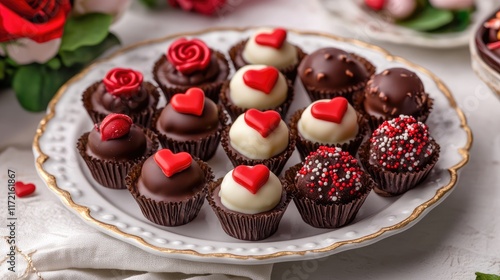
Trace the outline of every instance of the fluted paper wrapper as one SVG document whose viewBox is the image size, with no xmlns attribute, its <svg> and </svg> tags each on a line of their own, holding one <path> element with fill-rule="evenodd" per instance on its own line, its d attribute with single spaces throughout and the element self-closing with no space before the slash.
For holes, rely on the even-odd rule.
<svg viewBox="0 0 500 280">
<path fill-rule="evenodd" d="M 233 103 L 228 96 L 229 94 L 229 80 L 223 84 L 220 94 L 220 100 L 222 104 L 228 113 L 232 121 L 235 121 L 237 117 L 245 112 L 251 108 L 243 108 Z M 288 89 L 287 92 L 287 96 L 284 102 L 280 105 L 278 107 L 266 109 L 267 110 L 273 110 L 277 111 L 280 115 L 282 119 L 285 119 L 288 111 L 294 98 L 294 88 L 290 80 L 287 80 L 287 85 Z"/>
<path fill-rule="evenodd" d="M 222 131 L 222 135 L 221 144 L 224 150 L 234 167 L 241 165 L 246 165 L 253 166 L 258 164 L 262 164 L 268 167 L 270 171 L 277 175 L 279 175 L 283 169 L 286 163 L 291 156 L 295 148 L 296 142 L 296 131 L 291 129 L 289 133 L 289 142 L 287 148 L 282 152 L 268 159 L 251 159 L 244 156 L 231 149 L 229 135 L 230 125 Z"/>
<path fill-rule="evenodd" d="M 172 227 L 186 224 L 196 218 L 205 200 L 207 186 L 213 179 L 213 175 L 212 171 L 208 165 L 200 160 L 197 161 L 205 175 L 205 185 L 190 198 L 181 201 L 169 202 L 157 201 L 140 194 L 137 190 L 137 182 L 141 173 L 142 167 L 142 163 L 134 166 L 126 178 L 126 186 L 136 201 L 145 217 L 152 222 L 159 225 Z"/>
<path fill-rule="evenodd" d="M 216 81 L 205 83 L 198 85 L 175 85 L 171 84 L 169 85 L 163 84 L 158 76 L 158 71 L 161 65 L 165 64 L 167 60 L 166 55 L 162 55 L 155 63 L 153 70 L 153 75 L 154 79 L 157 83 L 162 91 L 166 99 L 167 103 L 169 103 L 171 98 L 178 93 L 185 93 L 188 89 L 193 87 L 197 87 L 203 90 L 207 98 L 211 99 L 214 103 L 218 104 L 219 100 L 219 95 L 221 87 L 225 80 Z M 229 63 L 226 58 L 224 54 L 212 49 L 212 51 L 216 54 L 217 58 L 225 63 L 229 70 Z"/>
<path fill-rule="evenodd" d="M 362 115 L 358 115 L 358 121 L 359 129 L 358 133 L 355 138 L 346 143 L 338 144 L 327 144 L 315 142 L 306 139 L 301 136 L 298 130 L 298 122 L 300 119 L 302 114 L 305 109 L 300 109 L 293 114 L 290 120 L 289 124 L 290 128 L 297 132 L 296 135 L 296 147 L 300 155 L 302 161 L 312 152 L 316 151 L 320 146 L 334 147 L 338 147 L 345 151 L 349 152 L 353 156 L 355 156 L 363 140 L 368 133 L 369 129 L 366 121 Z"/>
<path fill-rule="evenodd" d="M 223 179 L 221 178 L 215 182 L 212 182 L 208 188 L 207 199 L 211 207 L 218 218 L 223 229 L 228 235 L 241 240 L 254 241 L 265 239 L 273 234 L 277 231 L 279 224 L 288 205 L 291 200 L 292 196 L 288 191 L 287 183 L 282 180 L 283 188 L 282 198 L 278 205 L 273 209 L 264 213 L 254 214 L 246 214 L 234 212 L 223 208 L 217 205 L 213 197 L 218 194 L 217 190 L 218 190 Z"/>
<path fill-rule="evenodd" d="M 134 160 L 122 161 L 102 160 L 89 155 L 86 152 L 89 132 L 82 135 L 78 140 L 77 145 L 77 149 L 88 167 L 93 178 L 100 184 L 105 187 L 113 189 L 126 189 L 125 179 L 128 173 L 134 165 L 142 162 L 158 150 L 159 142 L 155 133 L 148 129 L 144 129 L 146 136 L 153 141 L 149 151 L 143 156 Z"/>
<path fill-rule="evenodd" d="M 231 47 L 229 51 L 229 55 L 236 70 L 240 69 L 244 66 L 250 64 L 243 61 L 241 53 L 242 53 L 245 46 L 248 40 L 248 39 L 241 41 Z M 297 70 L 298 66 L 302 60 L 307 54 L 299 47 L 294 45 L 297 50 L 297 63 L 281 68 L 277 69 L 291 81 L 294 82 L 297 75 Z M 242 59 L 238 59 L 239 56 Z"/>
<path fill-rule="evenodd" d="M 295 190 L 294 199 L 293 197 L 296 206 L 304 222 L 316 228 L 338 228 L 346 225 L 353 221 L 356 215 L 373 187 L 374 184 L 370 177 L 365 175 L 363 178 L 363 185 L 366 186 L 366 190 L 363 195 L 346 204 L 338 204 L 334 203 L 328 204 L 322 204 L 305 197 L 300 196 Z M 295 176 L 302 166 L 302 164 L 300 163 L 288 169 L 285 173 L 285 179 L 290 184 L 295 184 Z"/>
<path fill-rule="evenodd" d="M 131 118 L 134 123 L 142 126 L 148 128 L 151 126 L 151 122 L 156 110 L 160 95 L 156 87 L 152 84 L 148 82 L 143 82 L 142 85 L 148 93 L 148 94 L 152 96 L 155 102 L 150 106 L 139 112 L 129 113 L 122 113 L 127 115 Z M 91 101 L 92 95 L 97 89 L 102 82 L 96 82 L 89 87 L 85 90 L 82 96 L 83 105 L 92 120 L 94 124 L 99 123 L 109 114 L 96 111 L 93 107 Z"/>
<path fill-rule="evenodd" d="M 369 74 L 367 80 L 351 86 L 339 89 L 322 89 L 311 86 L 303 85 L 312 103 L 313 102 L 322 99 L 331 99 L 335 97 L 343 97 L 347 99 L 349 103 L 353 105 L 354 103 L 355 96 L 363 93 L 366 85 L 370 77 L 374 75 L 376 70 L 375 66 L 366 59 L 358 55 L 351 53 L 352 56 L 362 63 L 365 67 Z"/>
<path fill-rule="evenodd" d="M 221 136 L 222 132 L 226 126 L 228 120 L 227 116 L 221 106 L 218 106 L 219 118 L 220 125 L 219 129 L 212 134 L 198 140 L 180 141 L 170 138 L 166 135 L 162 134 L 156 127 L 157 120 L 161 112 L 161 108 L 156 114 L 153 122 L 153 129 L 157 134 L 160 142 L 163 147 L 171 150 L 175 153 L 182 152 L 186 152 L 190 153 L 194 157 L 199 158 L 206 161 L 213 157 L 218 147 L 221 140 Z"/>
<path fill-rule="evenodd" d="M 388 118 L 372 116 L 366 112 L 363 105 L 364 101 L 364 93 L 356 96 L 354 102 L 354 107 L 357 111 L 361 113 L 367 121 L 371 131 L 375 130 L 385 121 L 390 119 Z M 412 115 L 416 120 L 425 123 L 429 116 L 433 108 L 434 99 L 428 96 L 426 100 L 425 104 L 421 111 L 416 114 Z"/>
<path fill-rule="evenodd" d="M 420 171 L 408 172 L 395 172 L 383 170 L 382 168 L 377 165 L 371 164 L 369 160 L 369 154 L 370 142 L 368 141 L 362 144 L 359 150 L 359 158 L 364 168 L 372 177 L 376 184 L 375 187 L 375 192 L 382 196 L 396 196 L 402 194 L 415 187 L 426 178 L 439 159 L 440 146 L 433 139 L 432 141 L 436 148 L 429 163 Z"/>
</svg>

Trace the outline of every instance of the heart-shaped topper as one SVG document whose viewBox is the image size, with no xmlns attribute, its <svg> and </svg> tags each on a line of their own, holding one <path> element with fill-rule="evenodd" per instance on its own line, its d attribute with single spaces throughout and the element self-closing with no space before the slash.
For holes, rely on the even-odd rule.
<svg viewBox="0 0 500 280">
<path fill-rule="evenodd" d="M 311 113 L 314 118 L 326 121 L 335 123 L 340 124 L 348 108 L 348 102 L 346 98 L 340 97 L 336 97 L 327 102 L 317 102 L 313 104 L 311 109 Z"/>
<path fill-rule="evenodd" d="M 17 197 L 23 197 L 32 194 L 35 190 L 36 188 L 34 184 L 30 183 L 26 184 L 20 181 L 17 181 L 15 184 L 15 193 Z"/>
<path fill-rule="evenodd" d="M 259 132 L 262 137 L 266 138 L 270 134 L 279 126 L 281 119 L 279 113 L 273 110 L 270 110 L 262 112 L 258 110 L 254 109 L 250 109 L 244 113 L 244 119 L 246 124 L 254 129 Z"/>
<path fill-rule="evenodd" d="M 205 95 L 202 89 L 198 88 L 190 88 L 184 93 L 178 93 L 173 96 L 170 102 L 174 110 L 180 113 L 189 114 L 199 116 L 201 116 L 203 112 L 205 101 Z"/>
<path fill-rule="evenodd" d="M 243 80 L 246 85 L 251 88 L 255 89 L 264 93 L 269 94 L 272 90 L 276 84 L 279 76 L 279 71 L 275 68 L 271 66 L 267 66 L 259 70 L 250 70 L 246 71 L 243 75 Z"/>
<path fill-rule="evenodd" d="M 270 172 L 267 166 L 260 164 L 259 165 L 251 166 L 241 165 L 236 167 L 233 171 L 232 176 L 234 181 L 249 190 L 252 194 L 256 194 L 262 186 L 266 184 L 269 178 Z"/>
<path fill-rule="evenodd" d="M 285 41 L 287 36 L 287 31 L 284 29 L 280 28 L 276 28 L 270 33 L 262 33 L 258 34 L 255 38 L 255 42 L 260 45 L 267 46 L 277 49 L 280 49 Z"/>
<path fill-rule="evenodd" d="M 113 113 L 106 116 L 103 120 L 98 128 L 100 132 L 102 141 L 107 141 L 107 140 L 120 138 L 128 134 L 133 123 L 132 119 L 128 116 L 123 114 L 117 114 Z"/>
<path fill-rule="evenodd" d="M 165 175 L 167 177 L 171 177 L 176 174 L 186 169 L 190 166 L 192 162 L 192 158 L 190 154 L 186 152 L 181 152 L 174 154 L 171 150 L 167 149 L 162 149 L 155 153 L 154 158 L 155 161 Z"/>
</svg>

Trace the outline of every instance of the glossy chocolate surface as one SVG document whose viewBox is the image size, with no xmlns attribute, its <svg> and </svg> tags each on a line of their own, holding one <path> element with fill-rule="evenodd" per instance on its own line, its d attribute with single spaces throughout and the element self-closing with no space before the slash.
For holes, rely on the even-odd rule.
<svg viewBox="0 0 500 280">
<path fill-rule="evenodd" d="M 140 87 L 140 89 L 138 93 L 130 97 L 116 96 L 111 94 L 107 92 L 103 83 L 100 83 L 95 91 L 91 97 L 91 103 L 94 110 L 105 114 L 112 113 L 116 113 L 129 114 L 139 112 L 145 109 L 150 107 L 154 107 L 156 101 L 154 97 L 149 93 L 144 85 Z"/>
<path fill-rule="evenodd" d="M 475 42 L 479 56 L 483 59 L 486 64 L 492 68 L 497 72 L 500 72 L 500 49 L 492 50 L 488 49 L 487 44 L 490 43 L 500 41 L 496 37 L 497 30 L 486 28 L 482 23 L 475 34 Z M 486 19 L 487 22 L 490 19 L 494 18 L 497 12 L 496 12 Z"/>
<path fill-rule="evenodd" d="M 101 141 L 101 134 L 95 128 L 88 134 L 87 154 L 96 158 L 104 160 L 114 160 L 118 161 L 125 160 L 132 160 L 145 155 L 152 145 L 152 141 L 145 135 L 142 129 L 135 125 L 132 125 L 129 133 L 121 138 L 112 139 L 105 141 Z"/>
</svg>

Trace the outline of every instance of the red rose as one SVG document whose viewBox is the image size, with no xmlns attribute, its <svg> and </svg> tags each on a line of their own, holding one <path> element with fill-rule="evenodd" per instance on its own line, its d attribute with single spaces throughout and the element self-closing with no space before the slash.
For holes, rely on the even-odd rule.
<svg viewBox="0 0 500 280">
<path fill-rule="evenodd" d="M 36 42 L 41 43 L 61 37 L 63 33 L 63 29 L 66 19 L 71 7 L 69 0 L 34 0 L 30 1 L 14 0 L 0 0 L 0 42 L 10 41 L 19 38 L 29 38 Z"/>
<path fill-rule="evenodd" d="M 108 72 L 103 80 L 106 90 L 109 93 L 116 96 L 122 96 L 129 97 L 137 93 L 143 81 L 143 76 L 140 72 L 130 69 L 118 68 L 114 68 Z"/>
<path fill-rule="evenodd" d="M 184 10 L 188 11 L 195 12 L 207 15 L 211 15 L 221 7 L 225 5 L 226 0 L 168 0 L 169 4 L 174 7 L 179 7 Z"/>
<path fill-rule="evenodd" d="M 189 74 L 198 70 L 202 70 L 206 68 L 209 64 L 210 60 L 211 52 L 207 45 L 203 41 L 196 39 L 188 40 L 185 38 L 181 38 L 172 43 L 167 52 L 167 58 L 169 62 L 175 66 L 177 70 L 184 74 Z"/>
</svg>

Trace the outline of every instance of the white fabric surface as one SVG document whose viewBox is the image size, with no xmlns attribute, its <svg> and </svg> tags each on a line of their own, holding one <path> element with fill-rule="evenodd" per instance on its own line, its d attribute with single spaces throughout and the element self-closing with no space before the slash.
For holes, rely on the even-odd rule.
<svg viewBox="0 0 500 280">
<path fill-rule="evenodd" d="M 35 170 L 32 151 L 9 148 L 0 155 L 0 183 L 2 187 L 7 186 L 7 169 L 16 171 L 16 180 L 26 183 L 34 183 L 37 188 L 34 194 L 21 198 L 16 198 L 16 244 L 21 251 L 26 254 L 32 253 L 33 264 L 44 279 L 210 279 L 269 279 L 273 265 L 244 266 L 208 263 L 202 263 L 159 257 L 97 231 L 87 225 L 74 214 L 70 212 L 46 186 L 38 176 Z M 7 271 L 8 265 L 5 261 L 0 266 L 0 279 L 15 279 L 23 274 L 26 266 L 24 259 L 18 253 L 16 264 L 16 275 Z M 4 225 L 7 215 L 7 187 L 2 189 L 0 203 L 0 216 Z M 7 242 L 0 240 L 0 262 L 8 252 Z M 6 236 L 10 234 L 3 225 L 0 229 L 0 236 Z M 37 279 L 36 273 L 31 273 L 28 279 Z"/>
</svg>

